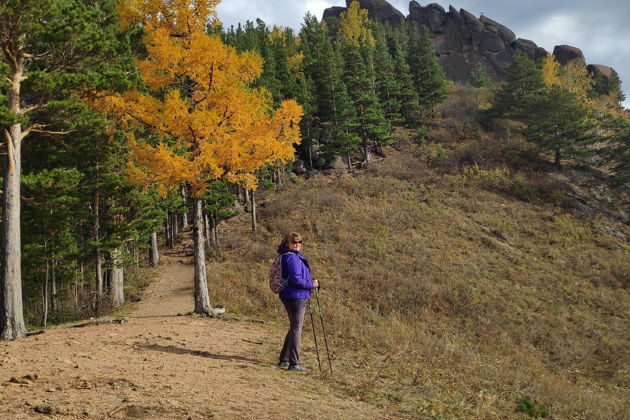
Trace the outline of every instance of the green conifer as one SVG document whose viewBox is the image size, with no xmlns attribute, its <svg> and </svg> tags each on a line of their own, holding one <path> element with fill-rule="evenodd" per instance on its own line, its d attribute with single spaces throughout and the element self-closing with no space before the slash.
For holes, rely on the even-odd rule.
<svg viewBox="0 0 630 420">
<path fill-rule="evenodd" d="M 446 98 L 447 89 L 445 77 L 437 61 L 436 55 L 429 36 L 428 30 L 426 26 L 422 26 L 419 31 L 412 25 L 408 46 L 408 60 L 419 99 L 423 112 L 432 113 L 435 106 Z"/>
</svg>

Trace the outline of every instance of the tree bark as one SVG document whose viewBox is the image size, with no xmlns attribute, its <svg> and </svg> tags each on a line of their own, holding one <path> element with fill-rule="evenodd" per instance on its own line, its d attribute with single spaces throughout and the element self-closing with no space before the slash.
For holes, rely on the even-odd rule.
<svg viewBox="0 0 630 420">
<path fill-rule="evenodd" d="M 247 212 L 249 211 L 249 206 L 251 202 L 250 197 L 249 189 L 245 188 L 244 191 L 244 211 Z"/>
<path fill-rule="evenodd" d="M 555 151 L 555 163 L 554 161 L 555 167 L 559 170 L 563 169 L 562 168 L 561 163 L 561 152 L 559 146 Z"/>
<path fill-rule="evenodd" d="M 208 213 L 207 212 L 203 214 L 204 222 L 204 228 L 205 244 L 209 250 L 212 246 L 211 236 L 210 234 L 211 230 L 210 221 L 210 217 Z"/>
<path fill-rule="evenodd" d="M 179 241 L 179 230 L 178 217 L 178 213 L 174 212 L 172 214 L 173 219 L 172 223 L 173 233 L 173 240 L 174 244 L 178 243 Z"/>
<path fill-rule="evenodd" d="M 173 246 L 173 242 L 171 224 L 170 212 L 167 211 L 165 223 L 165 227 L 166 243 L 167 247 L 172 248 Z"/>
<path fill-rule="evenodd" d="M 51 311 L 54 311 L 53 312 L 57 310 L 57 293 L 56 270 L 56 261 L 53 256 L 51 263 L 52 261 L 51 280 L 51 300 L 50 298 L 51 306 Z"/>
<path fill-rule="evenodd" d="M 253 189 L 251 192 L 251 214 L 252 232 L 255 233 L 257 232 L 257 224 L 256 207 L 255 194 Z"/>
<path fill-rule="evenodd" d="M 150 240 L 149 258 L 149 262 L 151 267 L 157 267 L 159 263 L 159 253 L 157 237 L 157 232 L 152 232 Z"/>
<path fill-rule="evenodd" d="M 43 311 L 42 318 L 42 326 L 45 328 L 47 325 L 48 310 L 49 294 L 48 286 L 49 274 L 49 261 L 50 260 L 46 259 L 46 270 L 42 294 L 42 307 Z"/>
<path fill-rule="evenodd" d="M 95 251 L 95 267 L 96 283 L 95 287 L 96 291 L 95 300 L 95 314 L 99 315 L 102 308 L 103 286 L 103 279 L 102 260 L 101 251 L 98 243 L 100 240 L 100 216 L 99 212 L 100 202 L 100 193 L 97 185 L 94 198 L 94 226 L 93 230 L 94 240 L 97 243 Z"/>
<path fill-rule="evenodd" d="M 181 189 L 181 193 L 184 201 L 184 206 L 186 210 L 182 215 L 182 229 L 183 231 L 188 229 L 189 228 L 188 217 L 188 212 L 187 210 L 188 208 L 186 204 L 186 189 L 185 185 L 182 185 Z"/>
<path fill-rule="evenodd" d="M 21 271 L 20 193 L 21 173 L 21 146 L 24 135 L 21 123 L 14 123 L 4 130 L 7 153 L 7 157 L 4 181 L 3 202 L 3 255 L 2 262 L 3 276 L 0 285 L 0 339 L 9 340 L 26 337 L 26 329 L 23 315 L 22 296 Z M 7 96 L 9 109 L 17 115 L 21 115 L 20 98 L 21 83 L 24 79 L 24 56 L 20 48 L 12 57 L 12 62 L 8 79 L 10 83 Z M 8 54 L 7 47 L 4 54 Z"/>
<path fill-rule="evenodd" d="M 218 227 L 218 218 L 215 211 L 212 215 L 212 242 L 215 247 L 217 251 L 218 254 L 219 252 L 219 248 Z"/>
<path fill-rule="evenodd" d="M 122 259 L 120 249 L 116 248 L 111 252 L 112 266 L 110 276 L 112 307 L 116 308 L 125 303 L 124 292 L 124 271 L 122 265 Z"/>
<path fill-rule="evenodd" d="M 193 227 L 194 249 L 194 294 L 195 306 L 194 313 L 210 315 L 212 310 L 210 302 L 207 284 L 207 277 L 205 259 L 205 245 L 203 224 L 202 199 L 196 198 L 194 204 L 194 218 Z"/>
</svg>

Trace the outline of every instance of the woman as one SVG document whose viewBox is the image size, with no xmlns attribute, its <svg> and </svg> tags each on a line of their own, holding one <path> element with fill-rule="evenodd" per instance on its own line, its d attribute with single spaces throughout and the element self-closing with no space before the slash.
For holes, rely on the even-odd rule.
<svg viewBox="0 0 630 420">
<path fill-rule="evenodd" d="M 294 371 L 307 371 L 300 363 L 300 345 L 302 328 L 306 305 L 306 300 L 310 298 L 310 290 L 318 286 L 317 280 L 312 280 L 308 260 L 301 254 L 302 238 L 298 233 L 291 232 L 286 234 L 278 249 L 278 253 L 282 255 L 282 278 L 287 279 L 284 289 L 280 292 L 279 296 L 285 307 L 288 315 L 290 327 L 285 339 L 279 360 L 279 366 Z"/>
</svg>

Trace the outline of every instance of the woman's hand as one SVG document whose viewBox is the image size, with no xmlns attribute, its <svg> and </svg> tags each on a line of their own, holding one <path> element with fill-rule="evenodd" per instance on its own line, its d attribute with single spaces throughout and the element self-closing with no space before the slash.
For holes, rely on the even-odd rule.
<svg viewBox="0 0 630 420">
<path fill-rule="evenodd" d="M 315 288 L 319 288 L 319 284 L 318 280 L 314 279 L 313 278 L 312 284 L 313 282 L 313 287 Z"/>
</svg>

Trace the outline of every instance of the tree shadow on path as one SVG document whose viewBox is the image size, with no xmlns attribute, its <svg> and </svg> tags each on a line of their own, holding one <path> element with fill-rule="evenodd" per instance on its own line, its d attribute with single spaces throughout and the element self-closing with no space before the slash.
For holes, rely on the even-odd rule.
<svg viewBox="0 0 630 420">
<path fill-rule="evenodd" d="M 219 360 L 223 360 L 237 362 L 237 361 L 255 364 L 263 364 L 261 361 L 240 356 L 216 354 L 206 351 L 194 350 L 173 346 L 166 346 L 155 344 L 146 344 L 142 345 L 138 345 L 135 347 L 147 350 L 176 354 L 186 354 Z"/>
</svg>

